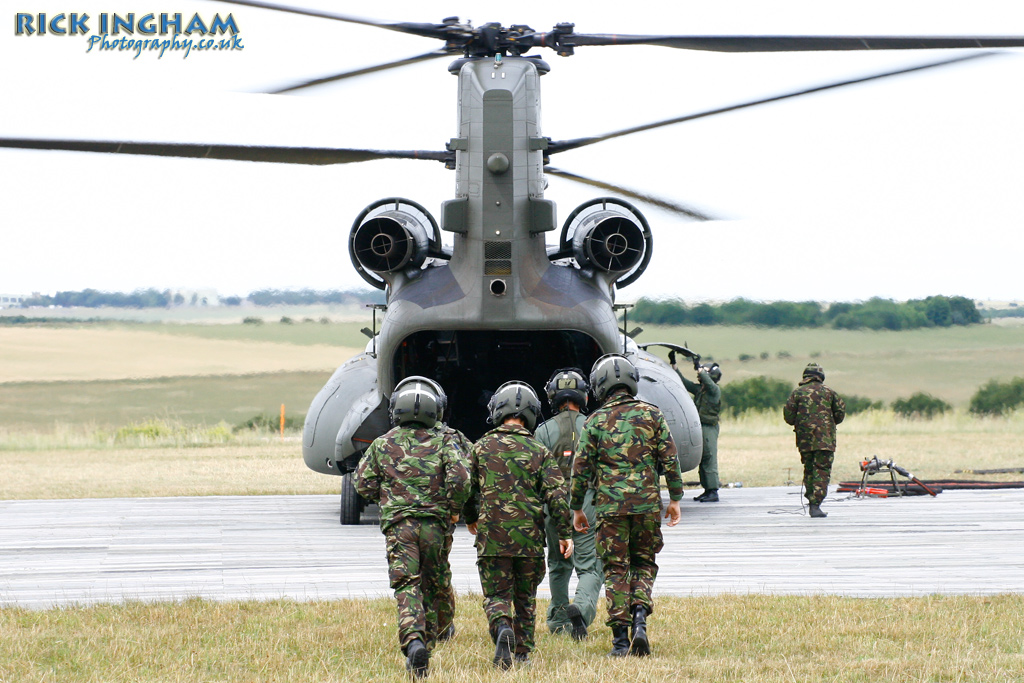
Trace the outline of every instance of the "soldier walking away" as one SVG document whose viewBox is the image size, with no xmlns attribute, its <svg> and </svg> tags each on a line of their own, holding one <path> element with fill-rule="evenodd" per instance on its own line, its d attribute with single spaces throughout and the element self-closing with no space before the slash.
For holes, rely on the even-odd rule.
<svg viewBox="0 0 1024 683">
<path fill-rule="evenodd" d="M 560 548 L 565 558 L 572 554 L 571 528 L 567 497 L 567 485 L 555 458 L 532 434 L 541 412 L 540 402 L 535 392 L 526 384 L 514 381 L 503 384 L 490 399 L 488 421 L 496 426 L 473 445 L 470 455 L 471 495 L 465 509 L 468 530 L 476 535 L 477 564 L 484 596 L 483 607 L 488 620 L 490 636 L 495 644 L 494 665 L 509 670 L 514 661 L 526 664 L 534 647 L 536 594 L 545 572 L 544 558 L 545 544 L 544 509 L 546 504 L 557 524 Z"/>
<path fill-rule="evenodd" d="M 823 518 L 828 515 L 819 508 L 826 496 L 836 447 L 836 426 L 845 418 L 845 405 L 841 397 L 824 384 L 825 373 L 819 364 L 811 362 L 807 365 L 797 388 L 793 391 L 783 409 L 783 416 L 786 423 L 794 427 L 796 445 L 800 453 L 803 466 L 803 484 L 811 518 Z"/>
<path fill-rule="evenodd" d="M 438 627 L 437 640 L 443 642 L 454 638 L 456 629 L 454 621 L 456 606 L 456 594 L 452 582 L 452 572 L 448 560 L 453 544 L 455 530 L 458 519 L 454 516 L 448 528 L 443 554 L 446 559 L 440 587 L 443 598 L 437 605 L 437 621 Z M 468 472 L 468 458 L 472 443 L 461 431 L 452 427 L 448 424 L 450 417 L 449 404 L 445 393 L 438 384 L 437 390 L 441 400 L 439 407 L 440 420 L 435 426 L 435 430 L 444 434 L 454 443 L 458 446 L 458 450 L 465 456 L 465 463 Z"/>
<path fill-rule="evenodd" d="M 700 483 L 705 491 L 693 499 L 698 502 L 719 502 L 719 485 L 717 446 L 719 431 L 719 418 L 721 407 L 721 389 L 719 385 L 722 375 L 719 365 L 713 362 L 706 365 L 701 365 L 699 356 L 693 359 L 694 369 L 697 373 L 698 382 L 694 382 L 686 378 L 676 365 L 675 351 L 669 353 L 670 364 L 682 381 L 687 391 L 693 395 L 702 428 L 703 446 L 702 455 L 698 470 Z"/>
<path fill-rule="evenodd" d="M 611 629 L 613 647 L 609 656 L 650 655 L 646 618 L 653 612 L 652 589 L 657 573 L 656 555 L 663 547 L 659 469 L 663 470 L 671 500 L 665 514 L 669 526 L 675 526 L 680 520 L 679 502 L 683 494 L 676 448 L 664 416 L 657 407 L 637 399 L 639 373 L 625 355 L 609 354 L 598 359 L 591 372 L 590 381 L 594 398 L 604 404 L 587 419 L 575 460 L 571 502 L 576 530 L 583 531 L 590 525 L 582 509 L 586 492 L 593 481 L 596 488 L 597 551 L 604 568 L 608 625 Z"/>
<path fill-rule="evenodd" d="M 445 398 L 438 384 L 426 378 L 414 376 L 400 381 L 390 398 L 389 411 L 394 428 L 370 444 L 356 472 L 355 484 L 357 492 L 371 502 L 379 502 L 381 530 L 385 535 L 390 584 L 397 602 L 399 643 L 410 675 L 418 678 L 428 675 L 430 653 L 437 634 L 438 606 L 444 602 L 443 577 L 450 574 L 445 539 L 451 524 L 457 517 L 469 494 L 469 479 L 465 456 L 456 442 L 443 432 L 435 429 Z"/>
<path fill-rule="evenodd" d="M 591 528 L 583 532 L 573 532 L 573 553 L 571 558 L 564 558 L 559 545 L 558 522 L 549 514 L 546 521 L 548 574 L 551 599 L 547 614 L 547 624 L 551 633 L 569 633 L 577 642 L 587 637 L 589 627 L 596 617 L 598 600 L 603 582 L 603 574 L 595 543 L 596 521 L 593 502 L 594 490 L 588 487 L 582 507 Z M 571 481 L 573 460 L 586 417 L 581 412 L 587 403 L 588 386 L 581 371 L 574 367 L 555 371 L 545 386 L 548 401 L 554 416 L 537 427 L 536 436 L 554 455 L 567 482 Z M 577 583 L 573 601 L 569 603 L 569 586 L 573 571 L 577 572 Z"/>
</svg>

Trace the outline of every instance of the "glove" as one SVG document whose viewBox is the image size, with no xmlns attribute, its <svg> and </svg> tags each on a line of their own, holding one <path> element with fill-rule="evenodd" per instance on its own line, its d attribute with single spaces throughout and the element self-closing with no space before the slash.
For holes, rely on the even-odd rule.
<svg viewBox="0 0 1024 683">
<path fill-rule="evenodd" d="M 699 371 L 701 366 L 700 365 L 700 357 L 701 356 L 697 355 L 693 357 L 693 366 L 695 371 Z"/>
<path fill-rule="evenodd" d="M 670 365 L 675 366 L 676 364 L 676 353 L 674 349 L 670 349 L 669 354 L 668 352 L 668 357 L 670 364 Z"/>
</svg>

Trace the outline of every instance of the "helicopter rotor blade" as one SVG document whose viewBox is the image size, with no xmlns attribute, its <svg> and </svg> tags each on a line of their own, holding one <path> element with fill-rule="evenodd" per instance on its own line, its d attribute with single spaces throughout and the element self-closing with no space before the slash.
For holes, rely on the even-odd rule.
<svg viewBox="0 0 1024 683">
<path fill-rule="evenodd" d="M 628 189 L 620 186 L 576 174 L 568 171 L 546 166 L 544 170 L 546 174 L 553 175 L 586 185 L 610 191 L 697 221 L 709 221 L 718 219 L 697 209 L 690 207 L 646 193 Z"/>
<path fill-rule="evenodd" d="M 555 37 L 559 44 L 570 48 L 580 46 L 635 45 L 654 45 L 682 49 L 725 52 L 849 51 L 864 50 L 936 49 L 967 48 L 1000 48 L 1024 46 L 1024 37 L 1020 36 L 825 36 L 775 35 L 771 36 L 715 35 L 704 36 L 585 34 L 568 33 Z"/>
<path fill-rule="evenodd" d="M 168 157 L 197 158 L 311 165 L 327 165 L 352 163 L 380 159 L 423 159 L 446 161 L 452 153 L 421 150 L 383 150 L 301 147 L 226 145 L 222 144 L 197 144 L 75 140 L 50 140 L 27 138 L 0 138 L 0 148 L 89 152 Z"/>
<path fill-rule="evenodd" d="M 350 23 L 369 26 L 426 37 L 447 40 L 451 33 L 451 26 L 446 24 L 434 24 L 414 22 L 384 22 L 345 14 L 301 8 L 256 0 L 216 0 L 223 3 L 243 6 L 340 21 Z"/>
<path fill-rule="evenodd" d="M 982 52 L 929 63 L 912 67 L 846 80 L 752 101 L 672 118 L 619 130 L 601 135 L 554 142 L 549 143 L 547 151 L 549 155 L 583 147 L 607 140 L 724 113 L 775 102 L 843 87 L 953 64 L 1000 54 L 996 52 Z"/>
<path fill-rule="evenodd" d="M 445 50 L 438 50 L 411 57 L 377 65 L 302 82 L 274 90 L 265 91 L 269 94 L 283 94 L 314 86 L 387 70 L 450 55 Z"/>
</svg>

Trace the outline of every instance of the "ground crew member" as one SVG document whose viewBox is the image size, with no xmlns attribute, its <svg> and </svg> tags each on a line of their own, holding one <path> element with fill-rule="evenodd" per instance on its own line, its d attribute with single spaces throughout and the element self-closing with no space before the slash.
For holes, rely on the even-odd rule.
<svg viewBox="0 0 1024 683">
<path fill-rule="evenodd" d="M 588 628 L 595 618 L 603 579 L 601 564 L 597 557 L 595 541 L 596 521 L 593 502 L 594 490 L 587 489 L 582 507 L 591 528 L 583 532 L 573 532 L 573 553 L 571 558 L 564 558 L 560 549 L 557 520 L 549 515 L 546 521 L 548 551 L 547 560 L 551 599 L 547 614 L 547 626 L 552 633 L 570 633 L 574 640 L 584 640 L 587 636 Z M 554 372 L 545 387 L 548 401 L 554 416 L 537 427 L 536 436 L 554 455 L 567 482 L 571 481 L 573 459 L 585 421 L 582 410 L 587 404 L 588 385 L 580 369 L 568 368 Z M 573 603 L 569 602 L 569 584 L 574 569 L 578 578 Z"/>
<path fill-rule="evenodd" d="M 828 515 L 819 508 L 826 496 L 836 447 L 836 426 L 845 418 L 845 404 L 841 397 L 823 383 L 825 376 L 821 366 L 813 362 L 807 365 L 797 388 L 792 392 L 783 409 L 783 416 L 786 423 L 794 427 L 797 447 L 800 453 L 803 466 L 803 484 L 811 518 L 823 518 Z"/>
<path fill-rule="evenodd" d="M 437 634 L 438 605 L 445 599 L 442 588 L 443 576 L 450 573 L 444 540 L 451 523 L 455 521 L 470 491 L 465 456 L 455 441 L 435 428 L 444 399 L 438 393 L 439 385 L 426 378 L 413 376 L 400 381 L 390 398 L 389 410 L 394 428 L 371 443 L 360 462 L 355 479 L 356 491 L 367 500 L 379 504 L 381 529 L 385 536 L 390 584 L 397 600 L 399 642 L 406 659 L 407 670 L 415 677 L 425 677 L 429 669 L 429 654 Z"/>
<path fill-rule="evenodd" d="M 646 618 L 653 610 L 652 588 L 657 574 L 656 554 L 663 548 L 660 513 L 662 508 L 658 470 L 663 469 L 671 500 L 666 512 L 669 526 L 675 526 L 680 518 L 679 502 L 683 494 L 676 448 L 664 416 L 657 407 L 637 399 L 639 373 L 626 356 L 609 354 L 598 359 L 591 372 L 590 383 L 594 398 L 604 403 L 587 419 L 574 463 L 571 503 L 576 531 L 583 531 L 590 525 L 582 509 L 586 491 L 594 481 L 596 485 L 597 551 L 604 569 L 608 619 L 607 624 L 612 630 L 612 656 L 650 655 Z"/>
<path fill-rule="evenodd" d="M 535 392 L 526 384 L 514 381 L 503 384 L 490 399 L 488 421 L 496 426 L 475 443 L 470 454 L 471 495 L 465 509 L 468 530 L 476 535 L 477 563 L 484 596 L 483 606 L 495 647 L 494 664 L 503 669 L 511 668 L 513 660 L 527 664 L 534 645 L 536 591 L 544 576 L 544 504 L 559 523 L 560 547 L 565 558 L 572 554 L 571 528 L 566 483 L 554 457 L 546 447 L 531 435 L 542 409 Z"/>
<path fill-rule="evenodd" d="M 680 378 L 688 392 L 693 395 L 702 428 L 703 449 L 698 471 L 700 483 L 705 491 L 693 499 L 698 502 L 719 502 L 719 484 L 717 445 L 719 433 L 719 416 L 721 408 L 721 389 L 719 385 L 722 375 L 719 365 L 713 362 L 707 365 L 701 365 L 699 356 L 692 359 L 694 368 L 697 372 L 698 382 L 694 382 L 686 378 L 676 365 L 674 350 L 669 355 L 671 366 Z"/>
</svg>

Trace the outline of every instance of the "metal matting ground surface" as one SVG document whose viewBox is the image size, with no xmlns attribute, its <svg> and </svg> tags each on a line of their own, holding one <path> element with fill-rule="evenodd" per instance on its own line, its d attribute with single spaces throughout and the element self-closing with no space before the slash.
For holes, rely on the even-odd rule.
<svg viewBox="0 0 1024 683">
<path fill-rule="evenodd" d="M 389 595 L 383 539 L 371 509 L 361 526 L 338 525 L 338 496 L 259 496 L 21 501 L 0 501 L 0 604 L 44 608 L 57 605 L 134 600 L 175 600 L 198 597 L 220 600 L 289 598 L 311 600 Z M 691 490 L 682 502 L 684 520 L 675 528 L 664 527 L 666 548 L 660 554 L 656 594 L 688 596 L 724 593 L 833 594 L 868 597 L 1024 592 L 1024 490 L 948 491 L 934 497 L 856 499 L 832 492 L 823 506 L 829 518 L 812 520 L 802 511 L 798 488 L 723 489 L 720 503 L 694 503 Z M 480 592 L 471 537 L 464 526 L 458 526 L 451 558 L 455 585 L 459 592 Z"/>
</svg>

